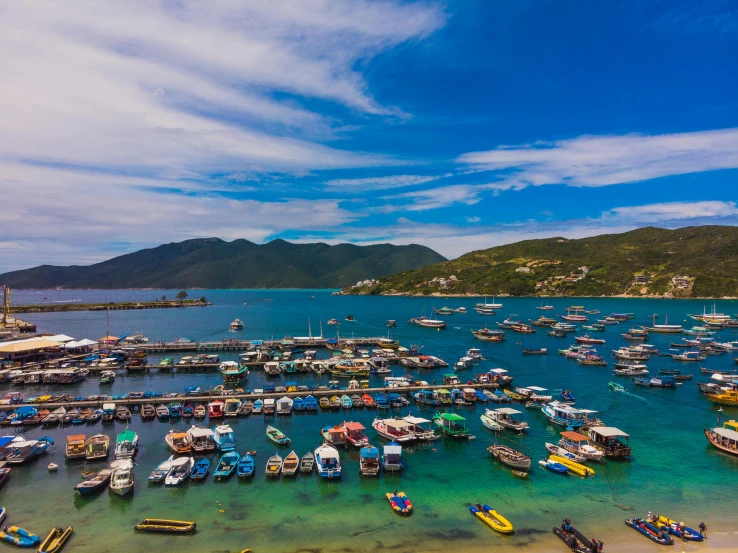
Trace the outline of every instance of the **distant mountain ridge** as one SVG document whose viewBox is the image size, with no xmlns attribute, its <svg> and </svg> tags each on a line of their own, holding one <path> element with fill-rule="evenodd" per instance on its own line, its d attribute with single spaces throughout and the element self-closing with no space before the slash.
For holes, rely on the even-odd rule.
<svg viewBox="0 0 738 553">
<path fill-rule="evenodd" d="M 113 258 L 103 262 L 87 266 L 55 266 L 47 265 L 0 274 L 0 283 L 19 289 L 78 288 L 116 289 L 121 288 L 162 288 L 166 289 L 193 288 L 341 288 L 365 279 L 371 279 L 423 267 L 446 260 L 443 256 L 424 246 L 414 244 L 403 246 L 384 244 L 361 246 L 346 243 L 332 246 L 324 243 L 296 244 L 279 239 L 261 245 L 241 239 L 228 242 L 215 237 L 166 244 Z"/>
<path fill-rule="evenodd" d="M 525 241 L 471 252 L 453 260 L 380 279 L 380 284 L 346 289 L 346 293 L 373 294 L 448 294 L 542 296 L 598 296 L 725 297 L 738 297 L 738 226 L 699 226 L 671 230 L 649 227 L 618 234 L 611 234 L 571 240 L 561 237 Z"/>
</svg>

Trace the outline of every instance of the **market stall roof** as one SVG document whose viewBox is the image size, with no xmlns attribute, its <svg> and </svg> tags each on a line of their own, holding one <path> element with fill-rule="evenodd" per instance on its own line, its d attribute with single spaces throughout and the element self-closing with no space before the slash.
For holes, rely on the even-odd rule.
<svg viewBox="0 0 738 553">
<path fill-rule="evenodd" d="M 18 353 L 42 350 L 49 348 L 58 347 L 62 345 L 61 342 L 44 339 L 35 339 L 27 341 L 13 342 L 0 345 L 0 354 L 5 353 Z"/>
<path fill-rule="evenodd" d="M 64 344 L 65 349 L 72 349 L 91 346 L 95 345 L 99 342 L 88 339 L 84 339 L 79 341 L 71 341 Z"/>
</svg>

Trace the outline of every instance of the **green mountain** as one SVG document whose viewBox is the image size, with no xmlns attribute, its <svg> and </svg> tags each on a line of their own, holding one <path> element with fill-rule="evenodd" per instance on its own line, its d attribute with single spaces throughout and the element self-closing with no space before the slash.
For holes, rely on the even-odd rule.
<svg viewBox="0 0 738 553">
<path fill-rule="evenodd" d="M 158 288 L 171 289 L 194 288 L 323 288 L 344 287 L 359 281 L 410 270 L 445 261 L 443 256 L 424 246 L 417 245 L 397 246 L 389 244 L 362 246 L 343 244 L 332 246 L 323 243 L 295 244 L 278 239 L 261 246 L 246 240 L 227 242 L 217 238 L 207 238 L 167 244 L 121 256 L 89 266 L 43 266 L 0 274 L 0 283 L 19 289 L 78 288 L 118 289 L 123 288 Z"/>
<path fill-rule="evenodd" d="M 595 295 L 616 295 L 682 297 L 713 297 L 738 296 L 738 227 L 722 226 L 701 226 L 670 230 L 648 227 L 624 233 L 571 240 L 562 237 L 527 241 L 471 252 L 453 260 L 383 278 L 378 285 L 347 289 L 346 293 L 381 294 L 435 294 L 588 296 Z"/>
</svg>

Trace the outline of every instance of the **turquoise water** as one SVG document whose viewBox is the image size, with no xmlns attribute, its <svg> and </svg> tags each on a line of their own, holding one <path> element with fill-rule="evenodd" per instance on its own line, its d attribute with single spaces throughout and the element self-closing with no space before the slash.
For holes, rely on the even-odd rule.
<svg viewBox="0 0 738 553">
<path fill-rule="evenodd" d="M 152 339 L 276 338 L 308 334 L 308 318 L 315 336 L 323 320 L 323 335 L 336 335 L 324 321 L 353 314 L 357 322 L 340 324 L 341 336 L 386 335 L 385 319 L 397 319 L 396 337 L 404 344 L 419 343 L 424 351 L 453 363 L 471 347 L 481 347 L 486 359 L 469 374 L 493 367 L 509 368 L 517 385 L 539 385 L 554 391 L 572 388 L 579 406 L 598 410 L 605 423 L 630 433 L 634 456 L 630 462 L 609 461 L 597 466 L 595 478 L 584 479 L 545 472 L 536 466 L 529 480 L 520 480 L 489 458 L 486 449 L 494 437 L 478 421 L 484 406 L 457 408 L 478 439 L 464 443 L 447 440 L 406 448 L 405 471 L 372 479 L 359 477 L 357 452 L 342 452 L 344 475 L 341 482 L 327 482 L 314 476 L 267 482 L 262 470 L 275 449 L 265 437 L 266 422 L 262 416 L 232 421 L 240 451 L 256 449 L 257 473 L 253 481 L 193 484 L 175 489 L 147 485 L 146 475 L 169 454 L 163 439 L 170 427 L 185 429 L 187 425 L 134 420 L 130 426 L 140 434 L 141 449 L 136 461 L 137 485 L 133 497 L 122 498 L 105 493 L 93 498 L 75 499 L 72 488 L 80 479 L 80 471 L 101 467 L 63 461 L 64 436 L 83 430 L 54 429 L 48 433 L 57 441 L 49 454 L 29 466 L 18 467 L 0 494 L 0 504 L 9 510 L 9 524 L 18 524 L 42 535 L 55 525 L 73 525 L 77 529 L 69 550 L 84 552 L 135 550 L 192 552 L 199 551 L 319 551 L 326 552 L 478 550 L 482 548 L 528 545 L 565 552 L 564 545 L 551 537 L 550 528 L 568 515 L 579 528 L 612 546 L 624 540 L 649 547 L 649 543 L 624 526 L 621 519 L 653 510 L 696 526 L 703 519 L 713 532 L 730 530 L 735 519 L 734 486 L 738 460 L 716 451 L 705 440 L 701 428 L 716 424 L 717 411 L 688 380 L 676 390 L 639 388 L 619 377 L 632 395 L 608 392 L 607 382 L 615 378 L 608 367 L 583 367 L 553 353 L 574 340 L 553 338 L 540 331 L 530 336 L 509 332 L 506 343 L 476 342 L 469 331 L 511 315 L 524 320 L 540 316 L 539 299 L 505 298 L 498 316 L 484 317 L 473 312 L 474 299 L 355 297 L 331 296 L 330 291 L 191 291 L 190 296 L 206 295 L 213 307 L 110 313 L 111 334 L 142 332 Z M 602 317 L 612 312 L 636 312 L 634 324 L 648 324 L 644 317 L 655 312 L 686 325 L 687 313 L 702 312 L 704 301 L 589 299 L 552 299 L 557 314 L 573 303 L 602 310 Z M 358 420 L 369 428 L 375 412 L 359 410 L 345 416 L 340 413 L 301 414 L 276 419 L 276 425 L 293 439 L 293 448 L 301 455 L 319 445 L 319 428 L 347 419 Z M 81 312 L 25 315 L 39 330 L 95 339 L 105 334 L 105 313 Z M 119 376 L 110 393 L 138 390 L 182 391 L 188 385 L 210 387 L 221 382 L 215 373 L 158 374 L 154 371 L 144 376 Z M 135 535 L 131 527 L 146 516 L 197 520 L 198 530 L 194 536 Z M 145 299 L 175 292 L 111 291 L 44 292 L 17 292 L 18 304 L 40 296 L 56 299 Z M 560 428 L 552 426 L 539 411 L 526 411 L 525 417 L 532 427 L 524 442 L 535 461 L 545 456 L 544 442 L 556 440 Z M 470 514 L 466 505 L 479 501 L 492 505 L 512 521 L 517 532 L 508 538 L 495 534 Z M 418 328 L 404 322 L 434 306 L 466 306 L 471 312 L 447 317 L 449 328 L 442 331 Z M 734 368 L 731 356 L 711 356 L 703 363 L 678 363 L 660 356 L 649 363 L 651 371 L 677 367 L 703 381 L 699 366 Z M 407 518 L 395 516 L 383 495 L 394 489 L 404 490 L 414 503 L 414 514 Z M 598 349 L 607 354 L 624 343 L 619 335 L 632 325 L 622 324 L 597 334 L 608 341 Z M 99 385 L 93 379 L 70 388 L 80 395 L 98 393 Z M 548 347 L 549 356 L 522 356 L 521 347 Z M 329 377 L 289 376 L 306 386 L 327 381 Z M 652 335 L 650 342 L 663 351 L 674 337 Z M 228 323 L 238 316 L 247 325 L 239 334 L 228 331 Z M 738 314 L 738 302 L 718 302 L 718 311 Z M 401 410 L 430 418 L 434 410 L 414 406 Z M 251 372 L 247 386 L 253 388 L 266 381 L 259 372 Z M 115 422 L 102 428 L 112 437 L 124 427 Z M 718 334 L 721 341 L 738 339 L 736 331 L 726 330 Z M 422 372 L 424 380 L 440 379 L 444 370 Z M 52 461 L 60 465 L 59 473 L 48 473 L 45 466 Z M 737 418 L 738 410 L 727 407 L 724 416 Z M 368 434 L 375 445 L 383 443 L 370 428 Z M 83 429 L 89 436 L 100 431 L 100 425 Z M 44 435 L 43 429 L 32 429 L 28 436 Z M 48 388 L 28 389 L 31 396 Z M 394 374 L 405 373 L 396 365 Z"/>
</svg>

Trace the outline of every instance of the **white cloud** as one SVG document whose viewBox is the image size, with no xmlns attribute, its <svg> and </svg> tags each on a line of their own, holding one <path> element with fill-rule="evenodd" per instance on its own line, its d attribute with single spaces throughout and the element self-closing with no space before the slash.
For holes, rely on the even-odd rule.
<svg viewBox="0 0 738 553">
<path fill-rule="evenodd" d="M 325 182 L 325 185 L 334 189 L 343 189 L 354 192 L 358 189 L 365 190 L 377 190 L 397 188 L 425 183 L 439 179 L 443 176 L 404 175 L 391 175 L 393 176 L 359 178 L 333 179 Z M 443 175 L 444 177 L 450 175 Z"/>
<path fill-rule="evenodd" d="M 469 223 L 477 223 L 481 221 L 481 218 L 476 216 L 471 216 L 473 217 L 466 217 L 465 220 Z"/>
<path fill-rule="evenodd" d="M 642 181 L 662 177 L 723 169 L 738 168 L 738 129 L 729 129 L 647 136 L 637 134 L 604 137 L 584 136 L 573 139 L 515 147 L 501 147 L 496 150 L 466 153 L 458 158 L 459 162 L 490 170 L 516 170 L 502 180 L 495 186 L 500 189 L 521 189 L 526 187 L 561 183 L 573 186 L 601 186 Z"/>
<path fill-rule="evenodd" d="M 693 202 L 673 202 L 650 204 L 638 206 L 617 207 L 603 213 L 601 219 L 605 221 L 633 221 L 641 223 L 648 223 L 699 218 L 729 217 L 738 215 L 738 208 L 734 201 L 697 201 Z"/>
<path fill-rule="evenodd" d="M 458 184 L 424 190 L 404 193 L 390 196 L 386 196 L 381 199 L 391 201 L 377 210 L 382 212 L 407 211 L 422 211 L 436 209 L 456 204 L 471 205 L 481 202 L 481 193 L 487 189 L 487 185 L 476 185 Z M 411 203 L 401 203 L 408 199 Z M 401 200 L 399 202 L 391 200 Z"/>
</svg>

